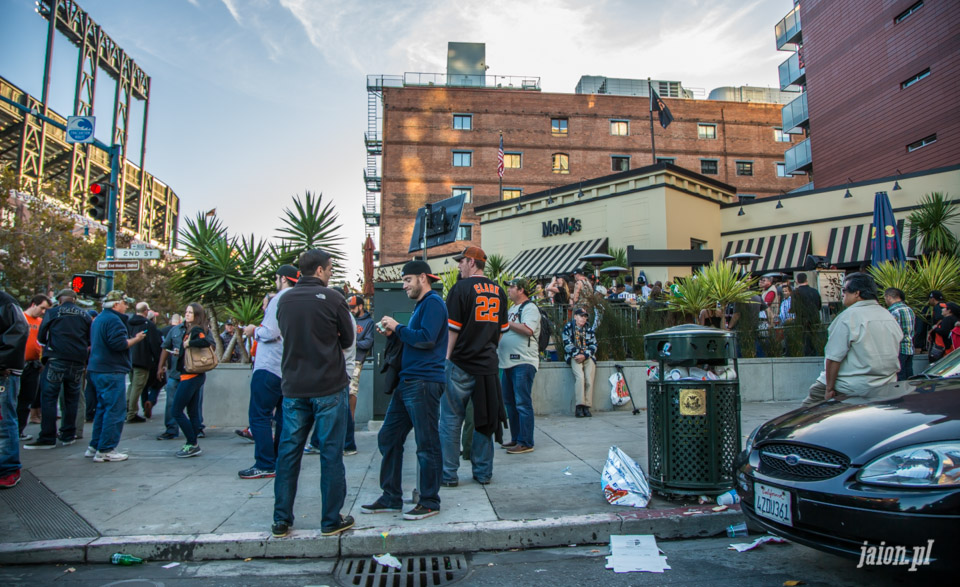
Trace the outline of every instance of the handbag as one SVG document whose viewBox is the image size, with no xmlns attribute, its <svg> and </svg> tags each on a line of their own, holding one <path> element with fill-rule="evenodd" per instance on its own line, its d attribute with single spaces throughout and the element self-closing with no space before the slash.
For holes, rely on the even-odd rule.
<svg viewBox="0 0 960 587">
<path fill-rule="evenodd" d="M 944 356 L 945 352 L 945 348 L 943 346 L 933 343 L 928 353 L 928 359 L 931 364 L 939 360 Z"/>
<path fill-rule="evenodd" d="M 187 374 L 195 374 L 204 373 L 217 367 L 219 361 L 215 351 L 215 347 L 213 345 L 206 347 L 194 347 L 188 346 L 185 348 L 184 363 L 184 369 Z"/>
</svg>

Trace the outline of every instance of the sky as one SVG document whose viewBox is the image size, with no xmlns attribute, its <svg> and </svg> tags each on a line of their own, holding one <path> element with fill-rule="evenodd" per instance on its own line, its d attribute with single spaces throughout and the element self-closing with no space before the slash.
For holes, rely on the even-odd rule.
<svg viewBox="0 0 960 587">
<path fill-rule="evenodd" d="M 311 191 L 334 203 L 342 222 L 347 275 L 355 285 L 360 272 L 364 228 L 361 209 L 365 199 L 362 171 L 365 166 L 366 80 L 367 74 L 443 73 L 448 41 L 485 43 L 490 75 L 539 76 L 543 92 L 572 93 L 581 75 L 677 80 L 703 97 L 714 87 L 742 85 L 777 87 L 777 65 L 790 56 L 775 49 L 774 26 L 793 6 L 792 0 L 483 0 L 78 0 L 79 4 L 152 79 L 145 168 L 179 195 L 182 220 L 214 208 L 231 233 L 273 238 L 293 197 Z M 34 0 L 0 0 L 0 76 L 36 97 L 41 96 L 47 24 L 35 11 Z M 61 34 L 55 37 L 50 103 L 63 116 L 72 113 L 78 50 Z M 108 142 L 115 84 L 107 75 L 100 75 L 96 92 L 97 137 Z M 137 102 L 131 107 L 129 152 L 139 161 L 144 104 Z"/>
</svg>

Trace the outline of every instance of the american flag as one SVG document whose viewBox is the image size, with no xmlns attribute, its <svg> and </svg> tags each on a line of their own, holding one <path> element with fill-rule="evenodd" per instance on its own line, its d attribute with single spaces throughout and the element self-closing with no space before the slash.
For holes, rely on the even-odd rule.
<svg viewBox="0 0 960 587">
<path fill-rule="evenodd" d="M 501 134 L 500 138 L 498 156 L 498 174 L 501 179 L 504 173 L 504 159 L 503 138 Z"/>
</svg>

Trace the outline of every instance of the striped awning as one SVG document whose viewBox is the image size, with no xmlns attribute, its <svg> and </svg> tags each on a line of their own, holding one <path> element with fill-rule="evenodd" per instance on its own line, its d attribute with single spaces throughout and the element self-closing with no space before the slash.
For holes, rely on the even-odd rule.
<svg viewBox="0 0 960 587">
<path fill-rule="evenodd" d="M 839 267 L 859 266 L 870 261 L 872 256 L 870 241 L 872 222 L 863 224 L 835 228 L 831 229 L 829 243 L 826 256 L 830 264 Z M 912 229 L 905 229 L 905 219 L 897 219 L 897 228 L 905 254 L 909 257 L 916 257 L 921 251 L 921 242 Z"/>
<path fill-rule="evenodd" d="M 762 256 L 747 266 L 748 271 L 756 273 L 764 273 L 777 271 L 790 272 L 801 269 L 810 250 L 811 242 L 811 233 L 806 231 L 739 240 L 728 242 L 724 250 L 723 258 L 736 253 L 750 252 Z"/>
<path fill-rule="evenodd" d="M 517 277 L 536 278 L 571 272 L 577 268 L 583 267 L 584 263 L 579 260 L 581 256 L 599 252 L 606 252 L 608 238 L 590 240 L 556 245 L 523 251 L 507 264 L 506 270 Z"/>
</svg>

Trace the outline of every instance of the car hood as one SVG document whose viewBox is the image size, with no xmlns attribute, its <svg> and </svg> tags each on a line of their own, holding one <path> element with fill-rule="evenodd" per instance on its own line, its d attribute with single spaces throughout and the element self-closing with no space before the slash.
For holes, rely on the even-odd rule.
<svg viewBox="0 0 960 587">
<path fill-rule="evenodd" d="M 917 392 L 893 399 L 853 405 L 833 401 L 787 413 L 764 424 L 755 438 L 755 446 L 771 442 L 787 441 L 826 448 L 843 453 L 850 459 L 852 465 L 863 465 L 880 455 L 911 445 L 951 440 L 960 441 L 960 381 L 936 380 L 919 383 Z"/>
</svg>

